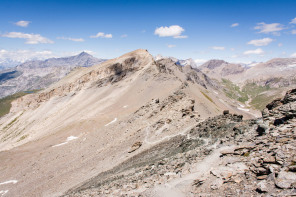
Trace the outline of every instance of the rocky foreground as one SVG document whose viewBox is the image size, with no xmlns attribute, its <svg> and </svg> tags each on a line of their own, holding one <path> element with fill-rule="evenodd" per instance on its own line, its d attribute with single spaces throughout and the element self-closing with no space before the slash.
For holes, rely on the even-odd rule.
<svg viewBox="0 0 296 197">
<path fill-rule="evenodd" d="M 296 196 L 296 94 L 296 89 L 287 92 L 283 99 L 278 99 L 269 104 L 262 114 L 262 119 L 243 121 L 242 116 L 234 114 L 228 114 L 227 111 L 222 115 L 207 119 L 185 132 L 155 146 L 150 149 L 135 156 L 111 170 L 102 173 L 88 181 L 68 191 L 64 196 L 239 196 Z M 140 141 L 131 148 L 135 150 L 141 146 Z"/>
</svg>

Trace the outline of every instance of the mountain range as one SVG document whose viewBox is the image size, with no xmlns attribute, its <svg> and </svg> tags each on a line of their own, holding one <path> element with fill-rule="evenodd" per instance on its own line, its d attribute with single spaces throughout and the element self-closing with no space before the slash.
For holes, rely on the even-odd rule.
<svg viewBox="0 0 296 197">
<path fill-rule="evenodd" d="M 51 84 L 57 81 L 68 74 L 70 72 L 77 67 L 87 67 L 92 66 L 96 64 L 102 63 L 105 59 L 98 59 L 90 55 L 85 52 L 83 52 L 75 56 L 60 58 L 52 58 L 44 60 L 37 60 L 29 61 L 12 68 L 0 71 L 0 98 L 22 91 L 41 89 L 48 87 Z"/>
<path fill-rule="evenodd" d="M 270 195 L 287 195 L 292 192 L 296 179 L 294 175 L 295 169 L 295 120 L 296 89 L 288 91 L 284 97 L 269 103 L 262 113 L 253 107 L 244 89 L 251 82 L 235 80 L 237 76 L 243 76 L 256 66 L 249 68 L 219 60 L 212 60 L 197 68 L 192 60 L 180 60 L 169 57 L 153 57 L 147 50 L 139 49 L 116 58 L 104 61 L 96 59 L 85 53 L 66 58 L 55 58 L 44 61 L 27 62 L 1 76 L 4 83 L 16 83 L 17 79 L 27 85 L 26 77 L 32 79 L 36 76 L 46 82 L 42 90 L 15 98 L 10 100 L 11 107 L 7 114 L 0 118 L 0 167 L 0 192 L 13 196 L 79 196 L 183 196 L 205 194 L 238 196 L 244 193 L 251 197 L 263 193 Z M 293 68 L 293 59 L 285 59 L 259 64 L 258 70 L 265 68 Z M 252 81 L 252 90 L 260 92 L 272 92 L 273 88 L 261 90 L 260 83 Z"/>
</svg>

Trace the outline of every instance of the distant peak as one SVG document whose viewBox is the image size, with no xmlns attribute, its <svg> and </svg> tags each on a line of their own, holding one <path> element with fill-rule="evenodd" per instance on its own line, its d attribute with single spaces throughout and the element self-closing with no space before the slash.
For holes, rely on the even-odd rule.
<svg viewBox="0 0 296 197">
<path fill-rule="evenodd" d="M 80 56 L 91 56 L 91 55 L 84 51 L 79 54 L 77 55 Z"/>
</svg>

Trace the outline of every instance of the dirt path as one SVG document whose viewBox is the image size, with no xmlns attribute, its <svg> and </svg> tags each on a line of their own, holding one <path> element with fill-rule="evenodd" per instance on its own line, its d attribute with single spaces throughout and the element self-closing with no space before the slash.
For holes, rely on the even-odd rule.
<svg viewBox="0 0 296 197">
<path fill-rule="evenodd" d="M 145 192 L 144 191 L 144 196 L 151 197 L 185 197 L 187 192 L 185 191 L 192 185 L 193 181 L 199 178 L 205 178 L 210 174 L 210 170 L 216 168 L 219 164 L 220 156 L 220 152 L 227 149 L 233 148 L 229 146 L 225 146 L 215 150 L 212 154 L 208 156 L 191 169 L 191 173 L 182 177 L 174 179 L 167 183 L 163 185 L 159 185 Z"/>
</svg>

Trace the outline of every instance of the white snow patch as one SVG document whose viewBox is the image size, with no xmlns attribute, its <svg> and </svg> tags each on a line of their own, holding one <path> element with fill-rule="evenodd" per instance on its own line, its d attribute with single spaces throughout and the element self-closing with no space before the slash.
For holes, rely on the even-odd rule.
<svg viewBox="0 0 296 197">
<path fill-rule="evenodd" d="M 123 108 L 127 108 L 128 106 L 129 105 L 125 105 L 124 107 L 123 105 Z"/>
<path fill-rule="evenodd" d="M 218 92 L 214 91 L 213 92 L 218 95 Z"/>
<path fill-rule="evenodd" d="M 293 68 L 296 67 L 296 64 L 291 64 L 293 65 L 288 65 L 289 68 Z"/>
<path fill-rule="evenodd" d="M 117 118 L 116 118 L 104 126 L 110 126 L 108 125 L 112 124 L 117 121 Z"/>
<path fill-rule="evenodd" d="M 12 183 L 15 184 L 19 181 L 15 180 L 10 180 L 8 181 L 7 181 L 0 183 L 0 185 L 8 184 Z"/>
<path fill-rule="evenodd" d="M 8 193 L 9 190 L 1 190 L 0 193 L 1 196 L 3 196 L 7 193 Z"/>
<path fill-rule="evenodd" d="M 239 106 L 244 108 L 245 106 L 239 103 Z"/>
<path fill-rule="evenodd" d="M 73 140 L 77 139 L 79 137 L 74 136 L 70 136 L 65 140 L 67 141 L 53 146 L 51 147 L 56 147 L 64 145 Z"/>
<path fill-rule="evenodd" d="M 238 107 L 236 108 L 243 111 L 251 111 L 248 109 L 246 109 Z"/>
<path fill-rule="evenodd" d="M 167 172 L 163 175 L 168 176 L 166 175 L 170 176 L 175 175 L 177 174 L 173 172 Z"/>
</svg>

